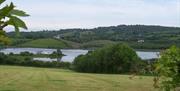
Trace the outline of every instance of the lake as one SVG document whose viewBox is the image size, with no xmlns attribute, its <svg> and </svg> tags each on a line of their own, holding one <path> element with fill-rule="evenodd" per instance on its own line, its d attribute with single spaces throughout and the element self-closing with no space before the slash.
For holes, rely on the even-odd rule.
<svg viewBox="0 0 180 91">
<path fill-rule="evenodd" d="M 19 53 L 27 51 L 34 54 L 42 53 L 43 54 L 50 54 L 55 51 L 56 51 L 56 49 L 52 49 L 38 48 L 6 48 L 8 49 L 4 49 L 0 50 L 0 52 L 2 52 L 6 54 L 12 53 L 11 52 L 15 54 L 19 54 Z M 85 55 L 88 51 L 89 50 L 75 49 L 63 49 L 61 50 L 62 52 L 65 56 L 62 57 L 61 61 L 68 62 L 72 62 L 75 58 L 76 57 L 80 55 Z M 139 57 L 143 59 L 149 59 L 158 58 L 158 56 L 159 52 L 147 51 L 136 51 Z M 56 59 L 44 58 L 34 58 L 34 60 L 49 61 L 56 61 Z"/>
</svg>

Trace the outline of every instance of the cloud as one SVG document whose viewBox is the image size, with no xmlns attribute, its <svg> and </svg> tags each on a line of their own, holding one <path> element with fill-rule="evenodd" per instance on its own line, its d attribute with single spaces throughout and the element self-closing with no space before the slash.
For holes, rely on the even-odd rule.
<svg viewBox="0 0 180 91">
<path fill-rule="evenodd" d="M 180 28 L 180 1 L 176 0 L 28 0 L 24 1 L 20 0 L 8 0 L 15 2 L 18 7 L 18 8 L 23 9 L 28 12 L 31 16 L 32 17 L 24 18 L 30 28 L 45 29 L 49 29 L 70 28 L 90 28 L 100 26 L 106 26 L 124 24 L 143 24 L 154 25 L 175 26 L 179 26 Z"/>
</svg>

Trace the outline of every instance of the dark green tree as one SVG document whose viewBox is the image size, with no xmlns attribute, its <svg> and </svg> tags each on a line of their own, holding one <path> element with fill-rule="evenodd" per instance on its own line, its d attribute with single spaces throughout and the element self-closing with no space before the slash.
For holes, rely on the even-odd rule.
<svg viewBox="0 0 180 91">
<path fill-rule="evenodd" d="M 137 55 L 135 51 L 126 45 L 122 44 L 115 44 L 117 45 L 113 45 L 102 48 L 88 53 L 89 54 L 83 55 L 82 55 L 76 58 L 74 62 L 73 61 L 74 69 L 77 71 L 84 72 L 101 73 L 135 73 L 141 68 L 139 68 L 142 61 L 140 61 L 140 59 Z"/>
</svg>

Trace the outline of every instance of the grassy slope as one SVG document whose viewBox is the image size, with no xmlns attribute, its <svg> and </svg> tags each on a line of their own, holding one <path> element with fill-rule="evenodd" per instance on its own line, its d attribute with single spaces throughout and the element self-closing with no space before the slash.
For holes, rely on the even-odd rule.
<svg viewBox="0 0 180 91">
<path fill-rule="evenodd" d="M 44 48 L 67 48 L 67 44 L 62 41 L 53 39 L 48 38 L 50 39 L 39 39 L 30 41 L 22 44 L 18 45 L 18 47 L 29 47 Z"/>
<path fill-rule="evenodd" d="M 101 47 L 112 44 L 114 44 L 118 43 L 110 40 L 96 40 L 94 41 L 87 42 L 82 44 L 81 47 L 86 48 L 96 48 Z"/>
<path fill-rule="evenodd" d="M 116 44 L 116 42 L 108 40 L 97 40 L 91 41 L 84 43 L 80 44 L 82 43 L 71 42 L 73 41 L 62 40 L 61 38 L 61 41 L 65 42 L 69 47 L 74 48 L 97 48 L 112 44 Z"/>
<path fill-rule="evenodd" d="M 61 41 L 62 41 L 68 45 L 68 47 L 73 48 L 80 48 L 81 46 L 81 44 L 79 43 L 74 42 L 66 40 L 61 39 Z"/>
<path fill-rule="evenodd" d="M 108 40 L 100 40 L 90 41 L 82 44 L 74 42 L 61 39 L 62 40 L 48 39 L 38 39 L 36 40 L 32 40 L 25 43 L 20 44 L 16 47 L 30 47 L 45 48 L 95 48 L 102 47 L 106 45 L 113 44 L 117 43 L 116 42 Z"/>
<path fill-rule="evenodd" d="M 152 86 L 152 78 L 150 77 L 142 77 L 142 79 L 139 79 L 139 77 L 137 77 L 132 80 L 129 79 L 129 76 L 125 75 L 115 75 L 95 74 L 88 74 L 78 73 L 72 72 L 68 70 L 57 69 L 37 68 L 26 67 L 10 66 L 0 66 L 0 91 L 155 91 Z"/>
</svg>

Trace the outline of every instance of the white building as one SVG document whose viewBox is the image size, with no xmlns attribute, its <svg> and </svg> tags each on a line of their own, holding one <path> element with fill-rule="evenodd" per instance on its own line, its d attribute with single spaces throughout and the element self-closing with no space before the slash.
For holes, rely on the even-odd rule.
<svg viewBox="0 0 180 91">
<path fill-rule="evenodd" d="M 140 43 L 144 43 L 146 41 L 142 40 L 138 40 L 137 42 Z"/>
</svg>

